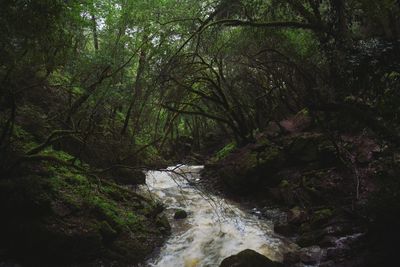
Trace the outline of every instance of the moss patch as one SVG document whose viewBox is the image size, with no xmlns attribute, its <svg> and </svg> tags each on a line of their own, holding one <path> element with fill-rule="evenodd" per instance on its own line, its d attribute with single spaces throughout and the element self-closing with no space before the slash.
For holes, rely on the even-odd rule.
<svg viewBox="0 0 400 267">
<path fill-rule="evenodd" d="M 216 162 L 222 160 L 235 150 L 237 147 L 236 143 L 234 142 L 230 142 L 218 151 L 215 154 L 211 159 L 210 161 L 212 162 Z"/>
<path fill-rule="evenodd" d="M 250 146 L 242 148 L 228 155 L 218 163 L 221 167 L 219 171 L 219 175 L 224 183 L 230 190 L 240 194 L 246 194 L 246 191 L 252 191 L 256 188 L 260 189 L 260 187 L 267 186 L 273 184 L 279 184 L 280 181 L 275 180 L 274 174 L 285 161 L 283 151 L 279 148 L 269 143 L 261 146 Z"/>
<path fill-rule="evenodd" d="M 316 211 L 313 215 L 312 214 L 311 221 L 312 225 L 320 225 L 327 222 L 330 218 L 332 218 L 334 214 L 332 210 L 332 209 L 327 208 Z"/>
</svg>

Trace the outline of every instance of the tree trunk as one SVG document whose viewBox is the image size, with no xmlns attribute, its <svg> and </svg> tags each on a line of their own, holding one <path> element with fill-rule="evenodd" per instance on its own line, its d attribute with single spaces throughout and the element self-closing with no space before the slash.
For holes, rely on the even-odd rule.
<svg viewBox="0 0 400 267">
<path fill-rule="evenodd" d="M 97 27 L 97 23 L 96 18 L 94 14 L 91 15 L 92 27 L 93 39 L 95 51 L 98 51 L 99 47 L 98 38 Z"/>
<path fill-rule="evenodd" d="M 133 92 L 132 97 L 125 119 L 123 127 L 121 131 L 121 135 L 125 134 L 129 124 L 130 119 L 132 115 L 134 106 L 135 106 L 136 100 L 141 98 L 142 92 L 142 77 L 144 72 L 146 61 L 146 49 L 144 46 L 141 50 L 139 59 L 138 68 L 136 75 L 135 84 Z"/>
</svg>

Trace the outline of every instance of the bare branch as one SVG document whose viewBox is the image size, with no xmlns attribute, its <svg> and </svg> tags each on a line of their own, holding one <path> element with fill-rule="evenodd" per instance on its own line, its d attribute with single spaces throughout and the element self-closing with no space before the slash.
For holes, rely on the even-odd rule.
<svg viewBox="0 0 400 267">
<path fill-rule="evenodd" d="M 55 130 L 47 137 L 46 141 L 45 141 L 41 144 L 27 152 L 26 155 L 33 155 L 38 153 L 56 141 L 61 139 L 65 137 L 66 136 L 77 133 L 77 131 L 71 130 Z"/>
</svg>

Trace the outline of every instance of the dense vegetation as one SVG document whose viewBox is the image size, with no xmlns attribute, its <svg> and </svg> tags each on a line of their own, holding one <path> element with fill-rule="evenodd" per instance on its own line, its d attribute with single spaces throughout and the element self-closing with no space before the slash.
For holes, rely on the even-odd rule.
<svg viewBox="0 0 400 267">
<path fill-rule="evenodd" d="M 368 233 L 367 247 L 376 253 L 377 262 L 388 261 L 394 256 L 399 231 L 396 215 L 400 213 L 399 149 L 400 143 L 400 2 L 395 0 L 206 0 L 202 1 L 188 0 L 86 0 L 1 0 L 0 5 L 0 204 L 2 212 L 0 227 L 0 259 L 12 257 L 25 262 L 92 262 L 96 260 L 139 263 L 160 243 L 169 226 L 161 214 L 162 206 L 129 190 L 120 184 L 139 184 L 145 182 L 141 171 L 181 161 L 208 161 L 212 184 L 236 196 L 248 195 L 261 187 L 285 189 L 303 196 L 286 201 L 287 208 L 301 206 L 305 209 L 322 205 L 311 220 L 333 216 L 337 207 L 345 207 Z M 330 182 L 340 194 L 332 194 L 331 201 L 325 201 L 316 192 Z M 284 175 L 267 176 L 284 170 L 301 171 L 300 178 L 292 180 Z M 270 198 L 271 192 L 262 191 L 259 198 Z M 43 259 L 51 248 L 54 256 Z M 133 248 L 137 253 L 128 257 Z"/>
</svg>

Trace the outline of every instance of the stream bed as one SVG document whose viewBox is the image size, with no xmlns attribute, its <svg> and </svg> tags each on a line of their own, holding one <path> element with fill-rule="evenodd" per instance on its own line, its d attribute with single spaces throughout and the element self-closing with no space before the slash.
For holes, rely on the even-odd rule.
<svg viewBox="0 0 400 267">
<path fill-rule="evenodd" d="M 205 193 L 196 186 L 200 178 L 199 172 L 204 167 L 180 165 L 181 166 L 170 167 L 165 171 L 151 171 L 147 173 L 146 186 L 141 189 L 150 192 L 152 196 L 159 199 L 166 207 L 166 213 L 172 228 L 172 234 L 156 256 L 147 262 L 147 266 L 172 267 L 182 266 L 187 267 L 213 267 L 218 266 L 224 258 L 237 253 L 245 249 L 252 249 L 276 261 L 281 261 L 283 254 L 295 248 L 294 244 L 285 239 L 274 234 L 272 221 L 260 219 L 255 215 L 242 209 L 236 204 L 214 195 Z M 188 213 L 187 219 L 173 220 L 174 212 L 180 208 Z"/>
</svg>

